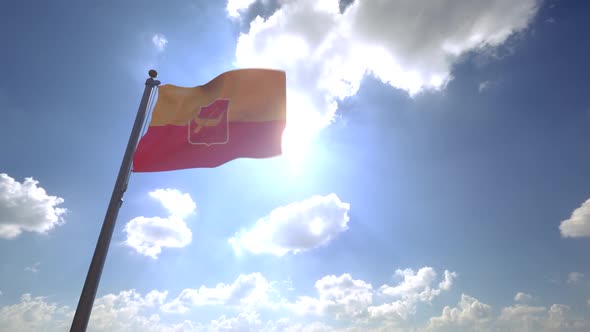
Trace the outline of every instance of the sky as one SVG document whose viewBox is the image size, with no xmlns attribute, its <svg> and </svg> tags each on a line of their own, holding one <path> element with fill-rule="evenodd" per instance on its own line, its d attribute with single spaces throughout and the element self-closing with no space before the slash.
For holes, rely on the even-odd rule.
<svg viewBox="0 0 590 332">
<path fill-rule="evenodd" d="M 204 84 L 223 72 L 238 68 L 270 68 L 287 72 L 287 127 L 283 136 L 283 155 L 267 159 L 237 159 L 216 168 L 132 174 L 117 223 L 87 331 L 589 331 L 590 327 L 590 155 L 590 100 L 588 96 L 590 69 L 590 3 L 582 1 L 532 0 L 439 1 L 381 0 L 301 0 L 55 1 L 7 0 L 0 5 L 1 72 L 0 101 L 0 331 L 65 331 L 69 329 L 142 93 L 148 69 L 157 68 L 161 83 L 190 87 Z"/>
</svg>

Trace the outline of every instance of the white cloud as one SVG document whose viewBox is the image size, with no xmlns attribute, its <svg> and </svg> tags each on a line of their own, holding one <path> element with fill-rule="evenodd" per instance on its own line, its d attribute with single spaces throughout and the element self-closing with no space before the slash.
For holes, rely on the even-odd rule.
<svg viewBox="0 0 590 332">
<path fill-rule="evenodd" d="M 261 331 L 268 332 L 331 332 L 342 331 L 332 327 L 321 322 L 303 323 L 299 322 L 294 322 L 287 318 L 283 318 L 273 322 L 267 323 L 265 328 Z"/>
<path fill-rule="evenodd" d="M 455 272 L 451 272 L 447 270 L 444 271 L 444 276 L 443 280 L 439 283 L 439 289 L 441 290 L 445 290 L 445 291 L 450 289 L 453 283 L 455 278 L 457 277 L 457 273 Z"/>
<path fill-rule="evenodd" d="M 237 43 L 235 66 L 240 67 L 268 67 L 286 70 L 288 83 L 288 108 L 298 112 L 288 112 L 288 126 L 285 132 L 286 137 L 296 134 L 300 141 L 332 121 L 337 107 L 337 101 L 356 93 L 364 76 L 369 74 L 394 87 L 405 90 L 412 94 L 428 88 L 441 89 L 451 77 L 451 68 L 465 52 L 500 45 L 512 34 L 526 28 L 536 13 L 539 5 L 539 0 L 437 1 L 393 0 L 387 1 L 356 0 L 341 14 L 338 0 L 292 0 L 280 2 L 280 8 L 267 19 L 256 17 L 250 24 L 249 31 L 240 36 Z"/>
<path fill-rule="evenodd" d="M 159 315 L 151 309 L 154 305 L 165 298 L 167 292 L 152 291 L 145 297 L 134 290 L 123 291 L 118 294 L 108 294 L 99 298 L 95 301 L 89 326 L 89 331 L 144 331 L 149 332 L 154 331 L 175 331 L 175 326 L 161 323 Z M 183 322 L 176 325 L 183 326 Z"/>
<path fill-rule="evenodd" d="M 498 320 L 510 329 L 510 331 L 586 331 L 590 326 L 589 322 L 572 314 L 569 306 L 558 304 L 552 304 L 550 308 L 519 305 L 504 308 Z"/>
<path fill-rule="evenodd" d="M 164 35 L 156 33 L 152 38 L 152 42 L 158 51 L 163 51 L 166 47 L 168 43 L 168 41 L 166 37 Z"/>
<path fill-rule="evenodd" d="M 185 313 L 189 311 L 191 306 L 217 305 L 230 306 L 260 306 L 269 304 L 269 300 L 274 290 L 266 279 L 259 273 L 253 273 L 251 274 L 241 275 L 231 284 L 218 283 L 215 287 L 211 288 L 203 286 L 197 289 L 188 288 L 183 290 L 178 297 L 162 306 L 162 310 L 165 312 Z"/>
<path fill-rule="evenodd" d="M 220 283 L 213 287 L 202 286 L 195 289 L 185 289 L 175 298 L 160 306 L 161 311 L 168 313 L 187 314 L 194 306 L 215 306 L 251 312 L 262 309 L 280 310 L 285 309 L 299 315 L 356 322 L 366 327 L 363 323 L 369 317 L 372 323 L 385 323 L 397 314 L 402 321 L 415 313 L 417 302 L 428 302 L 443 290 L 448 290 L 451 286 L 455 274 L 446 270 L 441 282 L 435 283 L 436 278 L 419 288 L 408 288 L 399 294 L 400 300 L 390 304 L 374 306 L 375 291 L 370 283 L 362 280 L 354 279 L 351 275 L 346 273 L 339 276 L 329 275 L 318 280 L 315 284 L 317 297 L 299 295 L 293 302 L 288 301 L 278 289 L 275 282 L 270 282 L 259 273 L 254 273 L 247 275 L 241 275 L 231 284 Z M 410 281 L 406 278 L 397 285 L 402 288 Z M 329 329 L 320 323 L 317 330 Z M 406 311 L 403 315 L 399 316 L 399 311 Z M 388 310 L 392 307 L 396 307 L 396 311 Z M 421 275 L 419 272 L 411 275 Z"/>
<path fill-rule="evenodd" d="M 432 267 L 424 267 L 415 272 L 411 269 L 400 270 L 396 270 L 395 275 L 402 278 L 399 284 L 394 286 L 384 285 L 379 288 L 380 294 L 390 297 L 399 298 L 399 300 L 377 306 L 372 306 L 368 308 L 370 315 L 373 319 L 384 319 L 405 320 L 410 316 L 415 314 L 417 303 L 422 302 L 429 303 L 443 291 L 447 291 L 452 287 L 454 280 L 458 275 L 445 269 L 443 280 L 438 283 L 438 288 L 434 283 L 438 274 Z"/>
<path fill-rule="evenodd" d="M 192 233 L 183 220 L 171 218 L 149 217 L 151 218 L 141 217 L 137 217 L 126 223 L 125 230 L 127 237 L 126 244 L 134 249 L 138 252 L 147 256 L 157 259 L 163 248 L 181 248 L 186 246 L 192 242 Z"/>
<path fill-rule="evenodd" d="M 220 283 L 213 287 L 202 286 L 195 289 L 184 289 L 177 297 L 162 305 L 161 310 L 168 313 L 187 314 L 194 306 L 222 306 L 226 308 L 239 308 L 248 312 L 263 308 L 272 309 L 286 309 L 301 316 L 322 317 L 354 322 L 363 322 L 369 317 L 373 323 L 380 323 L 389 321 L 394 317 L 404 320 L 415 314 L 417 302 L 429 302 L 443 291 L 450 289 L 456 276 L 454 272 L 445 271 L 443 278 L 440 282 L 436 283 L 436 274 L 429 266 L 421 269 L 416 273 L 408 269 L 404 270 L 397 270 L 405 273 L 404 279 L 396 287 L 403 290 L 394 295 L 401 299 L 395 302 L 374 306 L 374 299 L 376 292 L 370 283 L 357 279 L 346 273 L 339 276 L 328 275 L 318 280 L 315 284 L 317 296 L 299 296 L 292 302 L 286 299 L 275 286 L 276 282 L 270 282 L 259 273 L 241 275 L 231 284 Z M 435 276 L 425 283 L 419 282 L 421 286 L 413 287 L 408 287 L 413 281 L 413 277 L 420 277 L 426 274 Z M 378 294 L 383 295 L 382 291 L 392 286 L 383 285 Z"/>
<path fill-rule="evenodd" d="M 514 298 L 514 301 L 524 303 L 528 303 L 532 301 L 532 296 L 529 294 L 521 292 L 517 292 Z"/>
<path fill-rule="evenodd" d="M 355 280 L 348 274 L 342 274 L 341 276 L 329 275 L 324 277 L 316 282 L 315 287 L 319 295 L 318 298 L 302 296 L 293 304 L 288 307 L 292 310 L 299 314 L 333 315 L 336 318 L 349 318 L 358 316 L 366 312 L 368 306 L 372 303 L 373 297 L 373 290 L 371 285 L 362 280 Z"/>
<path fill-rule="evenodd" d="M 442 290 L 449 290 L 458 274 L 445 270 L 443 280 L 438 284 L 438 288 L 432 288 L 431 286 L 438 275 L 432 267 L 424 267 L 415 272 L 411 269 L 400 270 L 396 270 L 395 275 L 404 279 L 398 285 L 394 286 L 384 285 L 380 287 L 380 292 L 385 295 L 407 299 L 408 298 L 416 298 L 422 301 L 430 301 L 435 297 L 439 295 Z"/>
<path fill-rule="evenodd" d="M 37 262 L 33 264 L 33 265 L 25 267 L 24 271 L 30 272 L 32 273 L 36 273 L 40 272 L 39 266 L 40 264 L 40 262 Z"/>
<path fill-rule="evenodd" d="M 381 287 L 381 292 L 386 295 L 404 297 L 420 293 L 430 289 L 429 287 L 436 277 L 436 272 L 431 267 L 425 267 L 415 272 L 411 269 L 399 270 L 395 270 L 395 275 L 403 278 L 402 282 L 396 286 L 391 286 L 385 285 Z M 424 294 L 427 298 L 429 296 L 428 292 Z"/>
<path fill-rule="evenodd" d="M 567 279 L 567 283 L 574 284 L 576 284 L 582 281 L 584 277 L 584 274 L 579 272 L 570 272 L 568 275 Z"/>
<path fill-rule="evenodd" d="M 511 323 L 526 322 L 537 321 L 541 319 L 541 315 L 547 312 L 547 308 L 539 306 L 533 306 L 517 304 L 517 305 L 507 307 L 503 308 L 499 317 L 499 320 L 504 321 L 513 322 Z"/>
<path fill-rule="evenodd" d="M 51 332 L 64 331 L 69 327 L 67 318 L 69 310 L 68 306 L 59 306 L 53 303 L 48 303 L 44 297 L 34 297 L 30 294 L 23 294 L 19 303 L 11 305 L 7 305 L 0 307 L 0 331 L 46 331 Z"/>
<path fill-rule="evenodd" d="M 255 332 L 332 332 L 337 330 L 319 322 L 306 323 L 294 322 L 287 318 L 283 318 L 273 321 L 263 321 L 258 313 L 252 312 L 242 312 L 235 316 L 228 316 L 224 315 L 217 319 L 211 321 L 207 326 L 203 326 L 197 331 L 208 332 Z"/>
<path fill-rule="evenodd" d="M 157 306 L 164 304 L 168 294 L 168 291 L 164 291 L 152 290 L 145 297 L 145 303 L 148 307 L 152 307 Z"/>
<path fill-rule="evenodd" d="M 431 318 L 428 325 L 427 330 L 432 331 L 504 331 L 509 332 L 574 331 L 586 331 L 590 325 L 588 321 L 572 314 L 569 307 L 561 304 L 554 304 L 549 307 L 523 305 L 519 304 L 502 308 L 499 315 L 495 314 L 495 310 L 489 305 L 467 295 L 463 294 L 457 307 L 445 307 L 441 316 Z"/>
<path fill-rule="evenodd" d="M 131 331 L 154 332 L 245 332 L 249 331 L 270 332 L 326 332 L 337 331 L 322 323 L 316 322 L 309 323 L 293 322 L 286 318 L 274 320 L 262 320 L 257 312 L 239 312 L 235 316 L 225 315 L 205 323 L 196 322 L 186 319 L 180 319 L 175 322 L 171 322 L 167 319 L 162 319 L 157 311 L 150 307 L 147 299 L 133 289 L 115 294 L 108 294 L 96 299 L 88 326 L 88 332 L 124 332 Z M 45 298 L 39 297 L 34 298 L 29 294 L 25 294 L 17 304 L 0 307 L 0 331 L 33 331 L 56 332 L 69 330 L 74 311 L 66 306 L 61 306 L 47 302 Z"/>
<path fill-rule="evenodd" d="M 483 81 L 482 83 L 481 81 L 478 87 L 479 92 L 482 92 L 488 88 L 489 88 L 489 87 L 491 83 L 490 81 Z"/>
<path fill-rule="evenodd" d="M 149 196 L 157 200 L 161 203 L 163 207 L 167 209 L 171 217 L 180 218 L 185 218 L 192 214 L 196 211 L 196 204 L 188 193 L 182 193 L 175 189 L 157 189 L 157 190 L 150 192 Z"/>
<path fill-rule="evenodd" d="M 237 18 L 240 17 L 240 12 L 242 12 L 247 9 L 250 5 L 256 2 L 256 0 L 227 0 L 226 10 L 229 16 L 233 18 Z"/>
<path fill-rule="evenodd" d="M 326 244 L 340 233 L 348 229 L 348 213 L 350 205 L 341 201 L 336 194 L 330 194 L 326 196 L 314 196 L 306 200 L 279 207 L 275 209 L 267 216 L 258 220 L 251 229 L 238 232 L 228 241 L 237 253 L 246 250 L 255 254 L 265 253 L 282 256 L 288 253 L 297 253 L 315 248 Z"/>
<path fill-rule="evenodd" d="M 146 217 L 142 216 L 134 218 L 127 223 L 124 229 L 127 236 L 126 245 L 133 248 L 138 252 L 144 255 L 157 259 L 163 248 L 181 248 L 186 246 L 192 242 L 192 233 L 183 219 L 193 214 L 196 210 L 196 205 L 189 194 L 181 192 L 175 189 L 159 189 L 149 193 L 150 196 L 160 202 L 169 212 L 169 216 L 165 218 L 159 217 Z"/>
<path fill-rule="evenodd" d="M 562 237 L 586 237 L 590 236 L 590 199 L 588 199 L 578 208 L 574 210 L 570 218 L 562 221 L 559 227 Z"/>
<path fill-rule="evenodd" d="M 283 303 L 284 307 L 300 315 L 308 315 L 330 319 L 336 319 L 349 322 L 363 331 L 370 330 L 369 326 L 396 326 L 400 323 L 407 323 L 410 317 L 416 314 L 417 304 L 421 302 L 428 303 L 442 292 L 451 288 L 456 274 L 446 270 L 441 281 L 437 283 L 436 273 L 431 267 L 425 267 L 416 272 L 409 269 L 395 271 L 396 275 L 404 277 L 396 286 L 383 285 L 379 290 L 374 290 L 371 284 L 363 280 L 353 279 L 351 275 L 346 273 L 339 276 L 331 275 L 326 276 L 317 281 L 315 285 L 318 295 L 317 297 L 307 296 L 299 296 L 295 302 Z M 380 299 L 395 297 L 396 301 L 383 303 Z"/>
<path fill-rule="evenodd" d="M 88 326 L 88 332 L 120 332 L 133 331 L 156 332 L 199 332 L 212 331 L 204 326 L 187 320 L 176 323 L 166 323 L 162 322 L 158 313 L 150 303 L 150 293 L 152 301 L 154 292 L 163 294 L 157 291 L 151 291 L 145 298 L 133 289 L 115 294 L 109 294 L 96 298 Z M 56 332 L 69 330 L 74 313 L 72 308 L 48 302 L 46 298 L 40 297 L 33 297 L 29 294 L 24 294 L 19 303 L 0 307 L 0 331 L 33 331 Z"/>
<path fill-rule="evenodd" d="M 249 312 L 247 313 L 241 313 L 235 317 L 227 317 L 224 315 L 218 319 L 211 321 L 210 326 L 211 331 L 230 331 L 234 332 L 245 331 L 256 331 L 261 330 L 262 326 L 262 322 L 259 317 L 256 313 Z"/>
<path fill-rule="evenodd" d="M 585 325 L 590 326 L 586 323 L 584 323 L 577 319 L 571 316 L 571 309 L 569 306 L 560 304 L 552 304 L 548 311 L 548 320 L 546 323 L 547 327 L 556 329 L 572 327 L 581 327 Z"/>
<path fill-rule="evenodd" d="M 462 293 L 458 306 L 453 308 L 445 305 L 441 316 L 431 318 L 429 324 L 429 328 L 432 329 L 442 328 L 447 326 L 464 327 L 470 327 L 474 330 L 481 330 L 491 320 L 493 312 L 491 306 L 487 305 L 472 297 Z"/>
<path fill-rule="evenodd" d="M 55 227 L 64 223 L 63 217 L 67 210 L 58 206 L 65 202 L 63 198 L 48 195 L 44 188 L 36 186 L 40 183 L 32 178 L 25 178 L 24 183 L 19 183 L 5 173 L 0 173 L 0 238 L 8 239 L 15 238 L 25 231 L 41 233 L 46 233 Z"/>
<path fill-rule="evenodd" d="M 532 306 L 520 304 L 495 309 L 473 297 L 463 294 L 456 307 L 445 306 L 440 316 L 418 320 L 423 315 L 401 318 L 398 313 L 414 311 L 404 299 L 427 299 L 428 296 L 417 296 L 430 287 L 445 285 L 451 286 L 453 282 L 447 282 L 448 277 L 437 284 L 430 273 L 416 273 L 404 273 L 403 279 L 397 285 L 399 300 L 382 306 L 372 307 L 378 297 L 370 284 L 365 281 L 354 279 L 348 274 L 326 276 L 316 282 L 317 298 L 300 297 L 294 302 L 289 303 L 272 289 L 272 283 L 259 273 L 241 275 L 231 284 L 219 284 L 214 287 L 202 287 L 182 291 L 177 297 L 166 303 L 168 291 L 153 290 L 144 295 L 132 289 L 98 297 L 95 301 L 88 331 L 92 332 L 147 331 L 179 332 L 246 331 L 277 332 L 358 332 L 362 331 L 373 332 L 398 331 L 410 332 L 431 331 L 441 332 L 478 331 L 528 332 L 587 331 L 590 326 L 589 321 L 575 315 L 569 306 L 558 304 L 547 306 Z M 73 317 L 73 308 L 49 302 L 47 298 L 24 294 L 18 303 L 0 306 L 0 331 L 39 331 L 54 332 L 67 330 Z M 201 307 L 195 312 L 173 315 L 167 309 L 168 304 L 176 303 L 187 307 L 209 305 L 216 307 L 209 310 Z M 282 314 L 294 311 L 307 316 L 280 318 Z M 379 308 L 381 314 L 370 316 L 371 308 Z M 428 284 L 420 280 L 431 280 Z M 200 321 L 193 321 L 196 317 L 200 317 Z M 223 315 L 217 317 L 223 308 Z"/>
</svg>

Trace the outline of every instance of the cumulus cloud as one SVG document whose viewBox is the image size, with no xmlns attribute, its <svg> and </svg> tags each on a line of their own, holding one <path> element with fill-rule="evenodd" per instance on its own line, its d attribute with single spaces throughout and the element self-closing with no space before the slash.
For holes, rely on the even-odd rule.
<svg viewBox="0 0 590 332">
<path fill-rule="evenodd" d="M 339 276 L 329 275 L 318 280 L 315 285 L 318 297 L 299 297 L 293 302 L 289 302 L 279 294 L 274 294 L 273 284 L 258 272 L 238 276 L 233 283 L 182 290 L 179 295 L 168 301 L 168 291 L 153 290 L 144 295 L 133 289 L 105 295 L 96 299 L 89 325 L 89 332 L 147 331 L 180 332 L 231 331 L 294 332 L 363 331 L 372 332 L 395 331 L 430 332 L 489 331 L 524 332 L 587 331 L 590 326 L 588 321 L 574 314 L 569 306 L 561 304 L 546 306 L 532 306 L 520 304 L 496 308 L 464 293 L 456 306 L 445 306 L 440 316 L 428 318 L 423 315 L 415 315 L 404 319 L 396 315 L 410 306 L 408 299 L 428 299 L 430 295 L 421 295 L 428 289 L 451 287 L 450 272 L 437 281 L 428 270 L 424 268 L 410 274 L 407 269 L 397 276 L 403 276 L 398 285 L 382 287 L 376 291 L 368 282 L 354 278 L 346 273 Z M 47 298 L 24 294 L 18 303 L 0 306 L 0 331 L 43 331 L 52 332 L 68 330 L 74 312 L 72 307 L 49 302 Z M 382 314 L 375 316 L 368 315 L 381 296 L 391 296 L 382 294 L 382 290 L 388 287 L 395 288 L 395 294 L 401 299 L 379 309 Z M 199 316 L 190 311 L 189 306 L 217 306 L 211 310 L 199 309 Z M 287 314 L 295 312 L 306 317 L 280 318 L 282 314 Z M 175 306 L 185 306 L 188 310 L 180 311 L 168 310 Z M 225 309 L 220 317 L 218 309 Z M 418 317 L 427 318 L 419 321 Z"/>
<path fill-rule="evenodd" d="M 69 309 L 67 306 L 60 306 L 56 304 L 47 302 L 45 297 L 33 297 L 30 293 L 22 295 L 19 303 L 0 307 L 0 331 L 50 331 L 52 332 L 63 331 L 69 328 L 67 320 Z"/>
<path fill-rule="evenodd" d="M 446 271 L 438 283 L 436 271 L 429 267 L 425 267 L 416 272 L 410 269 L 399 270 L 395 273 L 403 279 L 395 286 L 384 285 L 375 290 L 370 283 L 359 279 L 354 279 L 351 275 L 346 273 L 339 276 L 331 275 L 326 276 L 317 281 L 315 285 L 318 296 L 299 296 L 294 302 L 284 303 L 284 307 L 300 315 L 316 316 L 352 322 L 363 331 L 370 330 L 370 326 L 395 326 L 399 323 L 407 323 L 410 317 L 416 314 L 417 304 L 421 302 L 428 303 L 442 292 L 451 288 L 457 273 Z M 394 298 L 393 302 L 383 302 L 383 297 L 387 300 Z"/>
<path fill-rule="evenodd" d="M 588 199 L 578 208 L 574 210 L 570 218 L 562 221 L 559 227 L 562 237 L 586 237 L 590 236 L 590 199 Z"/>
<path fill-rule="evenodd" d="M 450 289 L 454 281 L 457 276 L 457 272 L 444 271 L 443 279 L 439 282 L 438 287 L 432 287 L 432 283 L 436 280 L 437 274 L 433 268 L 429 267 L 424 267 L 415 272 L 412 269 L 396 270 L 395 275 L 402 278 L 401 282 L 395 286 L 384 285 L 380 287 L 380 292 L 385 295 L 396 297 L 407 298 L 415 297 L 422 301 L 430 301 L 435 297 L 439 295 L 441 291 Z"/>
<path fill-rule="evenodd" d="M 364 76 L 371 75 L 392 86 L 415 94 L 425 89 L 441 89 L 451 77 L 451 67 L 462 55 L 469 51 L 495 47 L 503 43 L 509 36 L 526 28 L 538 10 L 539 0 L 440 1 L 391 0 L 387 1 L 355 0 L 341 13 L 339 0 L 291 0 L 279 2 L 279 8 L 268 18 L 256 17 L 250 24 L 248 31 L 240 35 L 237 43 L 235 65 L 239 67 L 270 67 L 286 70 L 288 82 L 288 108 L 299 110 L 288 114 L 287 137 L 291 131 L 311 132 L 329 124 L 334 117 L 338 101 L 356 93 Z M 229 1 L 228 5 L 242 9 L 252 1 Z M 231 16 L 239 14 L 240 10 L 228 10 Z"/>
<path fill-rule="evenodd" d="M 517 292 L 514 298 L 514 301 L 524 303 L 528 303 L 532 301 L 532 296 L 529 294 L 521 292 Z"/>
<path fill-rule="evenodd" d="M 240 312 L 234 315 L 224 315 L 206 322 L 197 322 L 187 319 L 180 319 L 175 322 L 160 317 L 160 312 L 150 306 L 147 297 L 134 290 L 129 290 L 114 294 L 108 294 L 96 299 L 88 326 L 88 332 L 126 332 L 130 331 L 157 332 L 241 332 L 249 331 L 270 332 L 329 332 L 337 330 L 319 322 L 304 323 L 291 321 L 287 318 L 282 318 L 275 320 L 263 320 L 257 312 Z M 39 297 L 33 297 L 29 294 L 24 294 L 19 303 L 0 307 L 0 331 L 32 331 L 59 332 L 69 330 L 74 311 L 70 308 L 47 302 L 47 298 Z"/>
<path fill-rule="evenodd" d="M 256 2 L 256 0 L 229 0 L 227 1 L 226 10 L 229 16 L 233 18 L 237 18 L 240 17 L 240 13 L 247 9 L 250 5 Z"/>
<path fill-rule="evenodd" d="M 187 246 L 192 240 L 192 233 L 185 221 L 172 218 L 148 217 L 136 217 L 127 223 L 124 230 L 127 234 L 127 239 L 125 243 L 140 253 L 155 259 L 156 260 L 164 247 L 173 248 L 181 248 Z"/>
<path fill-rule="evenodd" d="M 38 187 L 39 182 L 31 178 L 27 178 L 21 183 L 4 173 L 0 173 L 0 238 L 7 239 L 15 238 L 24 232 L 46 233 L 55 227 L 64 223 L 63 217 L 67 210 L 59 207 L 64 201 L 63 198 L 56 196 L 49 196 L 43 187 Z"/>
<path fill-rule="evenodd" d="M 533 306 L 517 304 L 517 305 L 506 307 L 502 309 L 499 319 L 503 321 L 520 322 L 527 320 L 537 320 L 541 318 L 540 315 L 547 312 L 547 308 L 540 306 Z"/>
<path fill-rule="evenodd" d="M 288 306 L 294 311 L 299 314 L 312 314 L 321 315 L 328 314 L 332 315 L 336 318 L 349 318 L 358 316 L 364 313 L 373 300 L 373 290 L 371 284 L 361 280 L 355 280 L 348 274 L 342 274 L 341 276 L 329 275 L 324 277 L 316 282 L 315 287 L 319 296 L 317 297 L 302 296 L 293 304 Z"/>
<path fill-rule="evenodd" d="M 224 315 L 218 319 L 211 321 L 211 331 L 251 331 L 260 330 L 263 324 L 258 315 L 258 314 L 250 312 L 245 313 L 241 313 L 234 317 L 228 317 Z"/>
<path fill-rule="evenodd" d="M 167 303 L 162 306 L 163 312 L 176 313 L 185 313 L 189 311 L 191 306 L 217 305 L 230 306 L 258 306 L 267 304 L 272 293 L 273 289 L 267 280 L 259 273 L 253 273 L 251 274 L 241 275 L 231 284 L 218 283 L 214 288 L 202 286 L 197 289 L 188 288 L 183 290 L 178 297 Z"/>
<path fill-rule="evenodd" d="M 145 298 L 133 289 L 115 294 L 110 294 L 97 298 L 94 305 L 88 326 L 88 332 L 123 332 L 130 331 L 163 332 L 197 331 L 201 332 L 208 331 L 205 326 L 189 321 L 182 321 L 178 323 L 165 323 L 160 320 L 160 316 L 151 306 L 148 297 L 156 291 L 152 291 Z M 34 297 L 29 294 L 24 294 L 19 303 L 0 307 L 0 331 L 33 331 L 56 332 L 69 330 L 74 311 L 69 307 L 48 302 L 46 298 L 40 297 Z"/>
<path fill-rule="evenodd" d="M 158 201 L 168 211 L 169 217 L 146 217 L 142 216 L 134 218 L 127 223 L 124 229 L 127 236 L 125 244 L 142 254 L 157 259 L 163 248 L 181 248 L 186 246 L 192 242 L 192 232 L 188 227 L 184 219 L 193 214 L 196 210 L 196 205 L 188 193 L 182 193 L 175 189 L 159 189 L 149 193 L 150 197 Z"/>
<path fill-rule="evenodd" d="M 282 256 L 288 253 L 297 253 L 312 249 L 326 244 L 340 233 L 348 230 L 348 213 L 350 205 L 341 201 L 336 194 L 330 194 L 326 196 L 314 196 L 305 200 L 276 208 L 267 216 L 258 220 L 251 228 L 235 234 L 229 241 L 236 253 L 246 250 L 255 254 L 265 253 Z"/>
<path fill-rule="evenodd" d="M 152 42 L 158 51 L 164 51 L 168 43 L 168 41 L 166 37 L 164 35 L 160 34 L 154 34 L 152 38 Z"/>
<path fill-rule="evenodd" d="M 149 307 L 153 307 L 158 306 L 164 304 L 168 294 L 168 291 L 164 291 L 152 290 L 145 296 L 145 305 Z"/>
<path fill-rule="evenodd" d="M 157 189 L 157 190 L 150 192 L 149 196 L 159 201 L 164 208 L 168 210 L 170 216 L 177 218 L 185 218 L 190 215 L 196 211 L 196 204 L 188 193 L 182 193 L 175 189 Z"/>
<path fill-rule="evenodd" d="M 429 327 L 432 329 L 441 328 L 447 326 L 466 327 L 470 327 L 474 330 L 479 330 L 491 320 L 493 312 L 491 306 L 487 305 L 472 297 L 462 293 L 458 306 L 453 308 L 448 306 L 445 306 L 440 317 L 434 317 L 430 319 Z"/>
<path fill-rule="evenodd" d="M 558 304 L 553 304 L 548 308 L 541 306 L 532 306 L 520 304 L 501 308 L 499 315 L 490 305 L 481 302 L 476 298 L 463 294 L 460 301 L 456 307 L 445 306 L 441 316 L 431 318 L 427 327 L 428 331 L 505 331 L 509 332 L 536 331 L 586 331 L 590 325 L 588 321 L 573 314 L 569 306 Z"/>
<path fill-rule="evenodd" d="M 217 319 L 211 321 L 208 326 L 204 326 L 196 331 L 209 332 L 217 331 L 230 332 L 244 332 L 248 331 L 271 332 L 336 332 L 338 330 L 320 322 L 304 323 L 298 322 L 294 322 L 287 318 L 282 318 L 275 321 L 271 320 L 266 321 L 262 320 L 259 314 L 254 312 L 242 312 L 235 316 L 228 316 L 224 315 Z"/>
<path fill-rule="evenodd" d="M 400 270 L 396 270 L 395 275 L 403 278 L 400 284 L 393 286 L 385 285 L 381 287 L 381 292 L 386 295 L 403 297 L 411 295 L 424 293 L 424 297 L 430 298 L 430 285 L 436 277 L 436 272 L 431 267 L 425 267 L 416 272 L 411 269 Z"/>
<path fill-rule="evenodd" d="M 547 317 L 544 317 L 547 312 L 547 308 L 543 307 L 538 307 L 518 304 L 513 306 L 503 308 L 497 320 L 504 326 L 509 326 L 527 331 L 537 331 L 542 330 L 543 325 L 547 326 Z"/>
<path fill-rule="evenodd" d="M 383 285 L 379 290 L 375 290 L 370 283 L 359 279 L 354 279 L 348 272 L 339 276 L 333 275 L 326 275 L 315 282 L 316 296 L 299 295 L 294 301 L 288 301 L 278 289 L 275 282 L 270 282 L 259 273 L 241 275 L 231 284 L 220 283 L 213 287 L 202 286 L 195 289 L 189 288 L 184 290 L 175 298 L 161 306 L 162 312 L 183 314 L 189 312 L 194 306 L 222 306 L 228 308 L 241 308 L 250 311 L 262 308 L 273 309 L 284 309 L 302 316 L 331 318 L 340 320 L 360 322 L 370 317 L 372 323 L 386 322 L 395 317 L 403 321 L 415 314 L 417 302 L 429 302 L 443 291 L 450 289 L 456 276 L 454 272 L 445 271 L 440 282 L 436 282 L 436 274 L 432 268 L 424 267 L 415 273 L 408 269 L 398 271 L 405 276 L 397 286 Z M 377 305 L 374 301 L 376 295 L 399 298 L 396 302 Z M 391 287 L 400 290 L 393 295 L 384 295 Z M 416 279 L 423 280 L 425 275 L 429 275 L 427 283 Z"/>
<path fill-rule="evenodd" d="M 162 303 L 166 297 L 167 293 L 154 290 L 143 296 L 138 292 L 134 290 L 127 291 L 122 291 L 117 294 L 108 294 L 99 298 L 95 301 L 89 325 L 89 331 L 141 331 L 152 332 L 161 331 L 165 332 L 180 331 L 197 331 L 197 325 L 192 322 L 181 322 L 173 324 L 162 323 L 155 305 Z"/>
<path fill-rule="evenodd" d="M 590 326 L 589 322 L 573 314 L 570 307 L 562 304 L 552 304 L 549 308 L 521 305 L 519 305 L 503 308 L 498 320 L 497 326 L 505 326 L 508 331 L 587 331 Z"/>
<path fill-rule="evenodd" d="M 457 276 L 456 272 L 444 271 L 443 279 L 437 285 L 435 282 L 437 275 L 436 271 L 430 267 L 423 267 L 416 272 L 411 269 L 396 270 L 395 275 L 402 279 L 397 285 L 393 286 L 385 284 L 379 288 L 379 294 L 399 299 L 392 302 L 376 306 L 372 306 L 368 308 L 370 316 L 374 319 L 384 319 L 405 320 L 410 316 L 415 314 L 417 304 L 421 302 L 429 303 L 443 291 L 447 291 L 452 287 L 454 280 Z"/>
</svg>

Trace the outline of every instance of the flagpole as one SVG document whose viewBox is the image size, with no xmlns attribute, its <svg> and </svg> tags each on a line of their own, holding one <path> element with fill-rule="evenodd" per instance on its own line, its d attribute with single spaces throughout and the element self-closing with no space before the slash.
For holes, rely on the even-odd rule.
<svg viewBox="0 0 590 332">
<path fill-rule="evenodd" d="M 140 104 L 120 168 L 96 246 L 83 288 L 71 326 L 70 332 L 82 332 L 86 331 L 93 304 L 97 291 L 108 250 L 111 240 L 119 210 L 123 202 L 123 196 L 126 190 L 133 158 L 146 115 L 149 101 L 153 91 L 161 82 L 156 79 L 158 73 L 154 70 L 150 70 L 149 73 L 150 78 L 146 79 L 144 92 Z"/>
</svg>

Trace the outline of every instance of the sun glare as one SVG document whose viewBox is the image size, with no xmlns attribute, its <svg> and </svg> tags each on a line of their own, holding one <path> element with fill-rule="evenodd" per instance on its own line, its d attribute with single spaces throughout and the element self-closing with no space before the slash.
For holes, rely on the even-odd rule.
<svg viewBox="0 0 590 332">
<path fill-rule="evenodd" d="M 320 236 L 322 233 L 324 229 L 324 223 L 322 219 L 320 218 L 314 218 L 309 224 L 309 229 L 311 233 L 317 236 Z"/>
<path fill-rule="evenodd" d="M 319 131 L 324 127 L 323 123 L 325 122 L 315 108 L 309 99 L 299 94 L 289 91 L 287 110 L 287 125 L 283 134 L 282 143 L 283 153 L 283 157 L 287 159 L 290 165 L 297 169 L 304 162 L 312 147 L 314 141 Z"/>
</svg>

